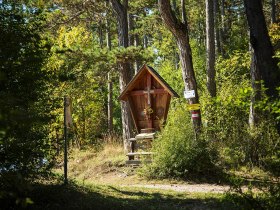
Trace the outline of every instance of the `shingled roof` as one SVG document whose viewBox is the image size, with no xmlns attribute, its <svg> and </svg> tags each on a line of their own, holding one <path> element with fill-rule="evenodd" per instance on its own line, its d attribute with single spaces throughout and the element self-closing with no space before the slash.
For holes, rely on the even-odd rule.
<svg viewBox="0 0 280 210">
<path fill-rule="evenodd" d="M 149 66 L 144 64 L 133 78 L 127 85 L 119 97 L 120 100 L 126 100 L 126 93 L 130 91 L 134 88 L 135 81 L 137 81 L 137 79 L 147 71 L 158 81 L 169 94 L 173 97 L 179 97 L 179 96 L 170 86 L 153 68 Z"/>
</svg>

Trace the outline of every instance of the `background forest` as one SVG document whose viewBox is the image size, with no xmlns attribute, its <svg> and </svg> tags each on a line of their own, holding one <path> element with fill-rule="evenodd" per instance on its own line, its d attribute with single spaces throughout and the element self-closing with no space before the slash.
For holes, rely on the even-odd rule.
<svg viewBox="0 0 280 210">
<path fill-rule="evenodd" d="M 174 0 L 170 1 L 138 0 L 112 0 L 108 1 L 96 0 L 41 0 L 11 1 L 1 0 L 0 5 L 0 136 L 0 155 L 1 191 L 0 198 L 16 197 L 15 188 L 19 191 L 24 187 L 23 180 L 32 180 L 40 175 L 49 173 L 63 149 L 63 97 L 70 96 L 72 103 L 72 119 L 69 146 L 85 150 L 89 147 L 101 147 L 105 139 L 116 138 L 120 141 L 132 133 L 123 126 L 127 124 L 123 110 L 127 109 L 126 104 L 117 100 L 120 92 L 144 63 L 152 66 L 170 85 L 181 97 L 172 101 L 167 122 L 154 145 L 155 155 L 153 163 L 143 168 L 143 174 L 151 178 L 185 178 L 193 174 L 206 175 L 213 174 L 218 171 L 236 169 L 245 166 L 249 168 L 258 167 L 279 177 L 280 169 L 280 99 L 280 61 L 280 3 L 276 0 L 251 1 L 247 0 Z M 178 44 L 180 39 L 165 21 L 163 15 L 165 3 L 169 4 L 175 23 L 181 23 L 187 36 L 196 83 L 197 97 L 194 102 L 184 99 L 183 92 L 188 86 L 188 71 L 182 63 L 182 48 Z M 261 11 L 255 10 L 257 16 L 264 16 L 271 48 L 257 47 L 253 29 L 260 30 L 250 23 L 250 7 L 255 3 L 263 6 Z M 201 122 L 193 122 L 187 103 L 201 103 Z"/>
</svg>

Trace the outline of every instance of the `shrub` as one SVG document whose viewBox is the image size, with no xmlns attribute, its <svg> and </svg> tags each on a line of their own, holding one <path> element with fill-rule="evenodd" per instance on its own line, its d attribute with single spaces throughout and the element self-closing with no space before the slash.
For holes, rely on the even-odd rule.
<svg viewBox="0 0 280 210">
<path fill-rule="evenodd" d="M 240 208 L 245 209 L 265 209 L 274 210 L 279 209 L 280 205 L 280 187 L 279 183 L 271 182 L 267 181 L 265 182 L 261 182 L 256 185 L 253 186 L 251 183 L 247 184 L 248 188 L 243 187 L 245 184 L 243 179 L 236 177 L 230 177 L 230 183 L 231 187 L 229 192 L 227 194 L 227 199 L 232 201 L 236 205 Z"/>
<path fill-rule="evenodd" d="M 209 148 L 206 140 L 202 137 L 196 140 L 190 119 L 189 112 L 183 104 L 178 104 L 175 109 L 170 111 L 168 122 L 162 133 L 157 138 L 153 145 L 153 149 L 155 153 L 152 164 L 148 166 L 148 170 L 146 170 L 145 174 L 151 177 L 161 178 L 166 177 L 186 177 L 187 175 L 200 174 L 204 174 L 209 173 L 214 167 L 213 158 L 215 154 L 214 150 Z"/>
</svg>

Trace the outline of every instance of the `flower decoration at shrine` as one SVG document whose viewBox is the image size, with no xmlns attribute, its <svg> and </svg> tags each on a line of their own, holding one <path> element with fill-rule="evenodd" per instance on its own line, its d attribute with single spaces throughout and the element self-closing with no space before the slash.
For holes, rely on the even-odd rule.
<svg viewBox="0 0 280 210">
<path fill-rule="evenodd" d="M 153 109 L 150 107 L 148 107 L 144 109 L 144 114 L 149 116 L 150 115 L 153 113 Z"/>
</svg>

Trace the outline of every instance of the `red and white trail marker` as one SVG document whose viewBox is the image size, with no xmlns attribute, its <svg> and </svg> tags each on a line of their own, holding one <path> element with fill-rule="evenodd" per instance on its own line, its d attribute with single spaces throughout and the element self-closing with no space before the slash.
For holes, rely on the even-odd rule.
<svg viewBox="0 0 280 210">
<path fill-rule="evenodd" d="M 194 119 L 195 118 L 199 118 L 200 116 L 198 111 L 192 111 L 191 117 Z"/>
</svg>

